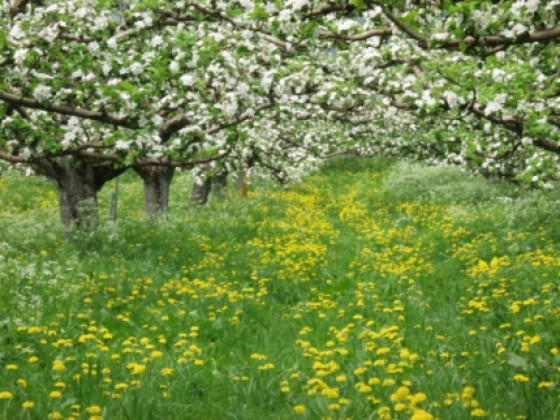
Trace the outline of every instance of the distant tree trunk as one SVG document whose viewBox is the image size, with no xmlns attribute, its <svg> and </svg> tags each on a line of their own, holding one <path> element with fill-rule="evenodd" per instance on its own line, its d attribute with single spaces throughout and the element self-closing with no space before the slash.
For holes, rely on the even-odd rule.
<svg viewBox="0 0 560 420">
<path fill-rule="evenodd" d="M 194 183 L 191 191 L 190 204 L 191 207 L 199 206 L 203 206 L 207 204 L 210 193 L 213 191 L 217 198 L 222 199 L 225 197 L 227 188 L 227 182 L 228 172 L 224 170 L 214 175 L 208 174 L 211 170 L 209 166 L 205 164 L 204 170 L 206 173 L 206 178 L 200 183 L 196 182 Z"/>
<path fill-rule="evenodd" d="M 161 166 L 154 166 L 150 167 L 145 167 L 135 168 L 135 170 L 143 180 L 144 196 L 143 213 L 148 216 L 157 215 L 164 215 L 168 213 L 169 197 L 169 193 L 171 182 L 176 168 Z"/>
<path fill-rule="evenodd" d="M 225 170 L 212 178 L 212 184 L 211 188 L 216 197 L 220 199 L 224 199 L 226 195 L 228 183 L 227 185 L 228 172 Z"/>
<path fill-rule="evenodd" d="M 191 192 L 190 202 L 190 206 L 193 207 L 199 206 L 203 206 L 207 204 L 212 185 L 212 179 L 207 179 L 201 182 L 203 183 L 194 182 Z"/>
<path fill-rule="evenodd" d="M 97 202 L 97 193 L 106 182 L 124 172 L 125 168 L 115 169 L 112 162 L 91 163 L 77 162 L 71 158 L 64 158 L 60 159 L 45 159 L 33 164 L 34 169 L 56 183 L 58 190 L 59 199 L 60 217 L 65 230 L 65 236 L 67 240 L 71 240 L 73 231 L 92 232 L 97 228 L 99 220 Z"/>
<path fill-rule="evenodd" d="M 240 190 L 241 196 L 244 200 L 248 198 L 248 189 L 246 176 L 248 165 L 247 163 L 243 163 L 240 169 L 238 170 L 236 183 L 239 190 Z"/>
</svg>

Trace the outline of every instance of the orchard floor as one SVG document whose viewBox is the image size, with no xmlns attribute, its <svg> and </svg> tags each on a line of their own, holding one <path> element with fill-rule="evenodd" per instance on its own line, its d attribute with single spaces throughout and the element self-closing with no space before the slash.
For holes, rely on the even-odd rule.
<svg viewBox="0 0 560 420">
<path fill-rule="evenodd" d="M 477 417 L 512 419 L 560 419 L 560 192 L 528 192 L 514 186 L 468 176 L 458 171 L 376 161 L 339 160 L 299 184 L 283 189 L 255 183 L 249 200 L 239 200 L 233 191 L 229 199 L 198 210 L 187 209 L 189 177 L 179 174 L 172 186 L 171 211 L 167 220 L 141 219 L 141 182 L 126 174 L 120 181 L 118 222 L 106 220 L 111 184 L 100 195 L 101 226 L 97 234 L 78 236 L 71 244 L 63 241 L 58 219 L 55 189 L 43 180 L 4 172 L 0 182 L 0 418 L 5 419 L 381 419 L 466 419 Z"/>
</svg>

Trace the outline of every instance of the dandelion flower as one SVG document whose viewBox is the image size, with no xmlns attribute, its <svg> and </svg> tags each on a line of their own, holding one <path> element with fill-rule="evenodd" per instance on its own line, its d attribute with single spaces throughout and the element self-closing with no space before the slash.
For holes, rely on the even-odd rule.
<svg viewBox="0 0 560 420">
<path fill-rule="evenodd" d="M 22 408 L 29 409 L 34 407 L 35 405 L 36 404 L 32 401 L 27 400 L 22 403 Z"/>
<path fill-rule="evenodd" d="M 299 405 L 294 406 L 293 411 L 298 414 L 302 414 L 305 413 L 306 409 L 307 408 L 303 405 L 299 404 Z"/>
<path fill-rule="evenodd" d="M 514 375 L 513 379 L 518 382 L 525 382 L 529 381 L 529 377 L 525 376 L 527 375 L 519 374 L 515 374 L 517 375 Z"/>
<path fill-rule="evenodd" d="M 61 397 L 61 392 L 57 390 L 56 390 L 49 392 L 49 398 L 53 399 L 57 399 Z"/>
<path fill-rule="evenodd" d="M 85 409 L 87 413 L 92 414 L 92 415 L 101 413 L 101 407 L 100 407 L 96 405 L 92 405 L 94 406 L 90 406 Z"/>
<path fill-rule="evenodd" d="M 410 420 L 432 420 L 434 417 L 429 413 L 423 410 L 416 410 L 413 414 Z"/>
<path fill-rule="evenodd" d="M 5 399 L 10 399 L 14 396 L 13 395 L 11 392 L 7 391 L 0 391 L 0 400 Z"/>
</svg>

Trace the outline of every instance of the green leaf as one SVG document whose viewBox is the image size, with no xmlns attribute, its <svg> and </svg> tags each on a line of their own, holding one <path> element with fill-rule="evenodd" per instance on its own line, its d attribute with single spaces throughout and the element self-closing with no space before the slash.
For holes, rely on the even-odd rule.
<svg viewBox="0 0 560 420">
<path fill-rule="evenodd" d="M 359 9 L 365 9 L 367 6 L 367 4 L 365 0 L 351 0 L 350 3 L 354 6 Z"/>
<path fill-rule="evenodd" d="M 257 5 L 250 14 L 250 17 L 258 21 L 267 21 L 269 17 L 269 13 L 266 11 L 262 5 Z"/>
<path fill-rule="evenodd" d="M 130 82 L 124 81 L 122 81 L 118 83 L 118 87 L 130 93 L 133 93 L 136 89 L 134 85 L 133 86 Z"/>
</svg>

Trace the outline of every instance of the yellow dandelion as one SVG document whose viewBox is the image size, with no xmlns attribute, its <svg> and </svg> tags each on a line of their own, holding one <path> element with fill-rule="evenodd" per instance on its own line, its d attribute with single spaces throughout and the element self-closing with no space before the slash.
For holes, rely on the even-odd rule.
<svg viewBox="0 0 560 420">
<path fill-rule="evenodd" d="M 399 402 L 395 404 L 394 409 L 394 410 L 398 412 L 403 411 L 406 409 L 406 405 L 400 402 Z"/>
<path fill-rule="evenodd" d="M 167 376 L 171 375 L 176 371 L 172 368 L 166 367 L 168 368 L 163 368 L 161 369 L 161 373 L 163 376 Z"/>
<path fill-rule="evenodd" d="M 293 407 L 294 412 L 298 414 L 302 414 L 306 412 L 306 407 L 303 405 L 299 404 L 299 405 L 294 406 L 294 409 Z"/>
<path fill-rule="evenodd" d="M 471 417 L 483 417 L 487 416 L 487 412 L 485 410 L 478 408 L 471 411 Z"/>
<path fill-rule="evenodd" d="M 267 364 L 259 366 L 258 369 L 261 370 L 269 370 L 274 368 L 276 366 L 272 363 L 267 363 Z"/>
<path fill-rule="evenodd" d="M 411 417 L 410 420 L 431 420 L 435 418 L 431 415 L 431 414 L 426 411 L 422 410 L 416 410 Z"/>
<path fill-rule="evenodd" d="M 65 366 L 63 362 L 60 360 L 54 360 L 52 364 L 52 370 L 57 371 L 61 371 L 65 370 Z"/>
<path fill-rule="evenodd" d="M 515 374 L 517 375 L 514 375 L 513 379 L 518 382 L 525 382 L 529 381 L 529 377 L 525 376 L 527 375 L 519 374 Z"/>
<path fill-rule="evenodd" d="M 22 403 L 22 408 L 29 409 L 34 407 L 35 405 L 36 404 L 32 401 L 28 400 Z"/>
<path fill-rule="evenodd" d="M 15 364 L 7 364 L 5 368 L 7 369 L 5 370 L 9 370 L 14 371 L 18 369 L 18 366 Z"/>
<path fill-rule="evenodd" d="M 411 404 L 416 405 L 420 404 L 426 401 L 427 398 L 425 393 L 415 393 L 410 399 Z"/>
<path fill-rule="evenodd" d="M 29 356 L 28 362 L 32 364 L 37 363 L 39 360 L 37 356 L 31 356 L 30 358 Z"/>
<path fill-rule="evenodd" d="M 156 350 L 151 352 L 151 358 L 154 359 L 161 358 L 163 354 L 161 351 L 158 351 Z"/>
<path fill-rule="evenodd" d="M 60 412 L 56 411 L 54 412 L 49 413 L 47 418 L 50 420 L 62 420 L 64 417 Z"/>
<path fill-rule="evenodd" d="M 61 392 L 57 390 L 54 390 L 49 393 L 49 398 L 53 399 L 57 399 L 61 397 Z"/>
<path fill-rule="evenodd" d="M 25 388 L 27 387 L 27 381 L 25 379 L 21 378 L 18 378 L 16 382 L 20 387 Z"/>
<path fill-rule="evenodd" d="M 5 399 L 9 399 L 13 398 L 13 394 L 11 392 L 7 391 L 3 390 L 5 391 L 0 391 L 0 400 Z"/>
<path fill-rule="evenodd" d="M 89 414 L 95 415 L 96 414 L 100 414 L 102 410 L 100 406 L 96 405 L 93 405 L 86 408 L 85 411 Z"/>
</svg>

